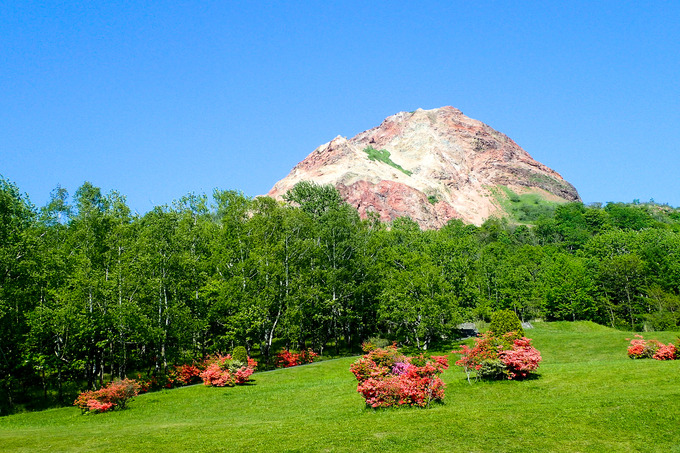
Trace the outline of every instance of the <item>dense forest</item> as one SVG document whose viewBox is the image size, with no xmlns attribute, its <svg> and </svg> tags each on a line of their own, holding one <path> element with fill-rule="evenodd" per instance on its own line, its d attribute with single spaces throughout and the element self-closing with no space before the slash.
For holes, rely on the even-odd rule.
<svg viewBox="0 0 680 453">
<path fill-rule="evenodd" d="M 266 364 L 281 347 L 312 348 L 318 352 L 358 351 L 361 341 L 376 334 L 422 350 L 455 334 L 459 322 L 487 319 L 494 310 L 510 308 L 525 320 L 589 320 L 627 330 L 675 329 L 680 319 L 680 210 L 652 203 L 590 205 L 575 203 L 560 205 L 528 226 L 492 218 L 479 227 L 453 220 L 439 231 L 421 231 L 415 222 L 405 217 L 385 226 L 376 219 L 361 220 L 332 187 L 302 183 L 289 193 L 287 205 L 266 197 L 252 199 L 234 191 L 215 191 L 211 197 L 192 194 L 142 215 L 134 215 L 118 192 L 106 193 L 86 182 L 71 196 L 62 188 L 55 189 L 47 206 L 36 208 L 11 181 L 0 179 L 0 415 L 34 400 L 68 403 L 73 391 L 96 387 L 105 379 L 136 373 L 163 374 L 171 364 L 184 363 L 241 345 Z"/>
</svg>

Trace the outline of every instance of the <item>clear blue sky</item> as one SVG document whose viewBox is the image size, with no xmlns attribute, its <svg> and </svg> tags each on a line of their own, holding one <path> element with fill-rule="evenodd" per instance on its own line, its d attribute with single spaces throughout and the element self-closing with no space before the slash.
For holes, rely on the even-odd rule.
<svg viewBox="0 0 680 453">
<path fill-rule="evenodd" d="M 316 147 L 339 135 L 350 137 L 375 126 L 394 112 L 450 105 L 510 136 L 536 159 L 553 168 L 576 186 L 585 202 L 649 200 L 680 207 L 680 2 L 676 1 L 411 1 L 237 2 L 233 1 L 115 2 L 50 2 L 6 0 L 0 4 L 0 174 L 17 184 L 40 207 L 58 184 L 73 194 L 84 181 L 125 195 L 132 210 L 142 213 L 192 192 L 210 194 L 214 188 L 239 190 L 250 196 L 265 193 Z"/>
</svg>

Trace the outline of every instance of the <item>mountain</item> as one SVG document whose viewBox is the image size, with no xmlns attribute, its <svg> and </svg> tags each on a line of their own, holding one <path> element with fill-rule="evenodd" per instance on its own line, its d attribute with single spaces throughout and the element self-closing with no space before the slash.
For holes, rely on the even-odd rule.
<svg viewBox="0 0 680 453">
<path fill-rule="evenodd" d="M 270 190 L 267 195 L 279 199 L 298 182 L 306 180 L 321 184 L 332 184 L 338 189 L 344 200 L 357 209 L 364 219 L 371 212 L 377 213 L 384 222 L 403 216 L 409 216 L 425 229 L 438 228 L 455 218 L 478 225 L 491 216 L 509 216 L 511 204 L 526 195 L 532 195 L 533 204 L 575 201 L 581 200 L 576 189 L 556 172 L 535 160 L 510 138 L 479 121 L 469 118 L 456 108 L 444 107 L 437 109 L 398 113 L 385 119 L 380 126 L 363 132 L 348 140 L 340 136 L 318 147 Z"/>
</svg>

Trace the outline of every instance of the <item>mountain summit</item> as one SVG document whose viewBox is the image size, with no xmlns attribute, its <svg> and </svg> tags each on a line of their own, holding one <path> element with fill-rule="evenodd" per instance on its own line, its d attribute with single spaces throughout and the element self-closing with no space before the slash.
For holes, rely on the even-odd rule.
<svg viewBox="0 0 680 453">
<path fill-rule="evenodd" d="M 279 199 L 298 182 L 306 180 L 321 184 L 332 184 L 338 189 L 344 200 L 357 209 L 363 218 L 373 211 L 385 222 L 403 216 L 409 216 L 423 228 L 441 228 L 449 219 L 457 218 L 469 223 L 480 224 L 489 217 L 507 215 L 503 207 L 508 197 L 533 193 L 540 199 L 555 202 L 578 201 L 580 197 L 574 187 L 553 170 L 535 160 L 510 138 L 479 121 L 469 118 L 456 108 L 443 107 L 437 109 L 398 113 L 385 119 L 380 126 L 363 132 L 348 140 L 339 136 L 314 150 L 308 157 L 294 167 L 288 176 L 275 184 L 267 195 Z"/>
</svg>

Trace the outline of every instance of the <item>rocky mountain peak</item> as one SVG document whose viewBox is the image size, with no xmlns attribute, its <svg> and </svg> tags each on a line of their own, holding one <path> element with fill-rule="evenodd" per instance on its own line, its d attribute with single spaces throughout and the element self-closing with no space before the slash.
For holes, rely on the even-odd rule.
<svg viewBox="0 0 680 453">
<path fill-rule="evenodd" d="M 350 139 L 339 136 L 315 149 L 309 156 L 293 168 L 288 176 L 274 185 L 267 195 L 279 199 L 298 182 L 307 180 L 322 184 L 333 184 L 348 203 L 356 207 L 363 218 L 370 212 L 376 212 L 384 222 L 402 216 L 409 216 L 424 228 L 438 228 L 454 217 L 478 225 L 491 216 L 501 216 L 505 214 L 498 198 L 502 187 L 517 193 L 534 193 L 549 201 L 580 201 L 577 191 L 556 172 L 535 160 L 510 138 L 479 121 L 470 118 L 454 107 L 443 107 L 437 109 L 398 113 L 385 119 L 380 126 L 361 133 Z"/>
</svg>

